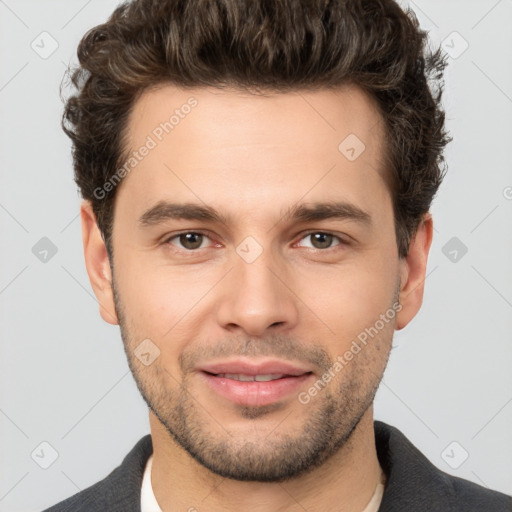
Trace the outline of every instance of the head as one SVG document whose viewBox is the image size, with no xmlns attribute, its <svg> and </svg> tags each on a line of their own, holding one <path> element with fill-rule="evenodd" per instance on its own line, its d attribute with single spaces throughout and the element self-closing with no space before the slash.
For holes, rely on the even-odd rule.
<svg viewBox="0 0 512 512">
<path fill-rule="evenodd" d="M 444 175 L 442 152 L 447 140 L 440 100 L 444 61 L 439 52 L 430 53 L 414 15 L 403 11 L 393 0 L 348 1 L 142 0 L 121 4 L 108 21 L 85 34 L 78 51 L 80 65 L 71 77 L 77 92 L 66 101 L 63 126 L 72 140 L 76 181 L 83 197 L 82 224 L 87 269 L 105 321 L 119 324 L 130 367 L 152 414 L 173 440 L 204 466 L 218 474 L 240 480 L 279 481 L 315 469 L 345 444 L 371 406 L 390 353 L 393 331 L 407 325 L 421 306 L 427 257 L 433 235 L 429 208 Z M 227 397 L 222 375 L 233 361 L 238 365 L 289 365 L 295 376 L 282 378 L 284 390 L 272 396 L 270 384 L 249 395 L 243 386 Z"/>
</svg>

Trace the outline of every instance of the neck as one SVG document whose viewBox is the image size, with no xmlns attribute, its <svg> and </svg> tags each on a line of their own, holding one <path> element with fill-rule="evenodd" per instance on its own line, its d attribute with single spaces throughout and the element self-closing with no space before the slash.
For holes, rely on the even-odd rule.
<svg viewBox="0 0 512 512">
<path fill-rule="evenodd" d="M 370 406 L 347 442 L 328 460 L 321 466 L 308 473 L 282 483 L 244 482 L 227 479 L 214 474 L 198 463 L 177 444 L 157 418 L 150 411 L 150 422 L 153 445 L 152 485 L 155 496 L 163 511 L 180 510 L 220 512 L 233 511 L 261 512 L 271 510 L 282 512 L 305 510 L 334 510 L 341 512 L 361 512 L 369 502 L 380 479 L 381 471 L 376 452 L 373 422 L 373 408 Z"/>
</svg>

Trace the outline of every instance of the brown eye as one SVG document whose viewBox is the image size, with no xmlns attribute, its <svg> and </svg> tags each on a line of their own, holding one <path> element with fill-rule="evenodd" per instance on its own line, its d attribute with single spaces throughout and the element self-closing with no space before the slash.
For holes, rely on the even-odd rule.
<svg viewBox="0 0 512 512">
<path fill-rule="evenodd" d="M 172 241 L 178 241 L 179 243 L 178 247 L 183 248 L 189 250 L 193 250 L 197 249 L 201 247 L 205 238 L 205 236 L 199 233 L 192 232 L 188 232 L 177 235 L 168 240 L 168 242 L 174 245 L 178 245 Z"/>
<path fill-rule="evenodd" d="M 316 248 L 321 249 L 329 248 L 331 245 L 334 238 L 333 235 L 326 233 L 314 233 L 309 235 L 312 241 L 312 245 Z"/>
<path fill-rule="evenodd" d="M 302 238 L 301 242 L 308 241 L 309 239 L 309 243 L 301 246 L 315 249 L 329 249 L 338 245 L 342 243 L 341 239 L 337 236 L 330 233 L 322 232 L 311 232 Z"/>
</svg>

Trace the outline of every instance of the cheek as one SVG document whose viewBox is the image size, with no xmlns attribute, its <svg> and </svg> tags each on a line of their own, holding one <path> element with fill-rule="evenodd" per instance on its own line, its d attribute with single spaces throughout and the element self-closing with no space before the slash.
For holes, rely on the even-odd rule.
<svg viewBox="0 0 512 512">
<path fill-rule="evenodd" d="M 134 251 L 132 255 L 127 254 L 116 263 L 116 283 L 126 318 L 129 323 L 131 334 L 142 339 L 149 338 L 157 344 L 166 358 L 169 353 L 179 353 L 188 340 L 197 334 L 197 329 L 201 324 L 197 317 L 201 314 L 203 305 L 200 299 L 208 293 L 219 278 L 215 272 L 199 272 L 191 267 L 173 267 L 154 263 L 154 259 Z"/>
<path fill-rule="evenodd" d="M 300 297 L 304 297 L 308 308 L 314 313 L 315 317 L 312 321 L 323 330 L 323 325 L 327 331 L 327 336 L 331 337 L 340 350 L 366 328 L 374 324 L 391 306 L 397 278 L 394 268 L 385 263 L 386 258 L 373 256 L 362 259 L 357 263 L 337 268 L 319 268 L 301 273 Z M 304 315 L 311 315 L 308 309 L 304 309 Z"/>
</svg>

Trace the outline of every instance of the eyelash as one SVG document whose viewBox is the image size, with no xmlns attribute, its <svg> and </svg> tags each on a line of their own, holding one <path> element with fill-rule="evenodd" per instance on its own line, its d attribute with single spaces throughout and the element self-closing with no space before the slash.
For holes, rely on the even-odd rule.
<svg viewBox="0 0 512 512">
<path fill-rule="evenodd" d="M 318 249 L 312 248 L 315 250 L 322 252 L 326 252 L 334 249 L 337 247 L 345 245 L 350 245 L 348 241 L 340 236 L 328 231 L 315 230 L 311 230 L 303 234 L 299 240 L 299 241 L 304 239 L 313 234 L 319 234 L 331 236 L 338 241 L 338 244 L 332 246 L 326 249 Z"/>
<path fill-rule="evenodd" d="M 301 241 L 309 236 L 313 234 L 320 234 L 327 235 L 331 236 L 339 242 L 339 243 L 325 249 L 307 248 L 308 249 L 316 251 L 325 253 L 335 249 L 340 246 L 345 246 L 349 245 L 349 242 L 341 237 L 331 232 L 327 231 L 312 230 L 303 234 L 299 240 Z M 171 246 L 178 251 L 184 251 L 182 252 L 193 254 L 198 252 L 202 249 L 191 249 L 191 250 L 183 248 L 183 249 L 174 247 L 171 243 L 172 240 L 177 239 L 182 235 L 188 234 L 192 234 L 201 235 L 207 238 L 211 238 L 208 234 L 202 231 L 195 231 L 189 230 L 174 234 L 171 236 L 165 239 L 163 243 L 168 246 Z"/>
<path fill-rule="evenodd" d="M 184 248 L 176 248 L 172 246 L 171 241 L 175 239 L 179 239 L 180 236 L 187 234 L 192 234 L 201 235 L 205 237 L 210 238 L 210 237 L 206 232 L 189 230 L 187 231 L 180 232 L 169 237 L 164 240 L 164 245 L 170 246 L 178 251 L 181 251 L 192 254 L 200 251 L 200 249 L 189 250 Z"/>
</svg>

